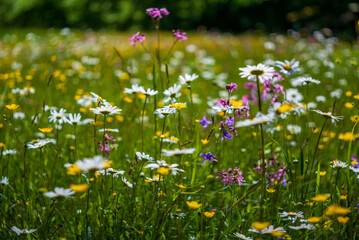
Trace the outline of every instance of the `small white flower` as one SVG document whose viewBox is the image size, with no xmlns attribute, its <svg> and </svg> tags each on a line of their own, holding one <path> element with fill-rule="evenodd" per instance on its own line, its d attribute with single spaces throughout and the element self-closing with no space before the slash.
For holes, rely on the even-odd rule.
<svg viewBox="0 0 359 240">
<path fill-rule="evenodd" d="M 90 110 L 92 110 L 94 114 L 100 114 L 107 115 L 120 114 L 122 110 L 123 109 L 120 109 L 116 106 L 106 105 L 102 105 L 102 106 L 95 108 L 90 108 Z"/>
<path fill-rule="evenodd" d="M 176 108 L 168 107 L 170 106 L 164 106 L 166 107 L 156 109 L 154 113 L 154 114 L 158 114 L 160 118 L 162 118 L 171 114 L 177 113 L 176 112 Z"/>
<path fill-rule="evenodd" d="M 251 80 L 256 81 L 256 77 L 260 78 L 258 79 L 260 83 L 263 83 L 265 79 L 270 79 L 275 71 L 273 67 L 269 67 L 265 65 L 260 63 L 260 64 L 252 66 L 248 65 L 248 66 L 244 68 L 240 68 L 238 69 L 242 72 L 239 75 L 243 78 L 248 78 L 248 80 Z"/>
<path fill-rule="evenodd" d="M 49 143 L 56 144 L 56 140 L 52 139 L 43 139 L 41 140 L 36 140 L 36 142 L 34 143 L 28 143 L 27 146 L 28 149 L 34 149 L 41 148 Z"/>
<path fill-rule="evenodd" d="M 161 160 L 157 160 L 156 163 L 152 163 L 145 166 L 145 168 L 150 168 L 151 170 L 161 168 L 159 167 L 163 167 L 170 168 L 173 175 L 177 175 L 178 172 L 186 172 L 182 169 L 176 168 L 180 165 L 176 164 L 172 164 L 170 165 L 165 162 L 167 161 Z"/>
<path fill-rule="evenodd" d="M 286 95 L 286 100 L 287 100 L 296 104 L 297 104 L 303 100 L 303 96 L 302 95 L 298 90 L 299 89 L 295 89 L 291 88 L 289 89 L 287 89 L 286 92 L 285 97 Z"/>
<path fill-rule="evenodd" d="M 80 113 L 76 114 L 71 114 L 73 113 L 69 114 L 68 115 L 68 119 L 66 119 L 69 124 L 74 125 L 79 125 L 81 120 L 81 115 Z"/>
<path fill-rule="evenodd" d="M 125 177 L 123 177 L 121 178 L 123 183 L 128 186 L 128 187 L 133 188 L 133 184 L 128 181 Z"/>
<path fill-rule="evenodd" d="M 342 168 L 346 168 L 348 166 L 347 163 L 337 160 L 333 160 L 330 164 L 331 167 L 334 168 L 339 168 L 337 169 Z"/>
<path fill-rule="evenodd" d="M 136 156 L 138 160 L 143 160 L 152 161 L 155 159 L 153 158 L 149 155 L 147 155 L 147 154 L 143 152 L 144 153 L 138 152 L 136 152 Z"/>
<path fill-rule="evenodd" d="M 92 157 L 94 158 L 84 158 L 83 160 L 79 160 L 74 163 L 82 170 L 82 171 L 87 172 L 95 171 L 106 167 L 108 163 L 108 161 L 100 155 L 96 156 Z"/>
<path fill-rule="evenodd" d="M 290 76 L 300 71 L 299 62 L 294 59 L 290 60 L 292 61 L 285 60 L 284 62 L 278 61 L 275 62 L 276 66 L 280 68 L 280 72 L 289 76 Z"/>
<path fill-rule="evenodd" d="M 198 78 L 198 75 L 194 74 L 190 75 L 189 74 L 185 74 L 185 76 L 179 76 L 179 80 L 181 84 L 189 84 L 193 81 Z"/>
<path fill-rule="evenodd" d="M 62 107 L 58 113 L 57 110 L 51 110 L 51 116 L 49 116 L 49 121 L 52 122 L 56 123 L 57 121 L 60 125 L 61 124 L 65 122 L 67 122 L 67 119 L 65 114 L 66 112 L 65 108 L 64 110 Z"/>
<path fill-rule="evenodd" d="M 132 88 L 126 88 L 124 89 L 124 93 L 130 94 L 142 92 L 145 92 L 145 89 L 141 86 L 137 85 L 139 84 L 135 84 L 130 87 Z"/>
<path fill-rule="evenodd" d="M 246 237 L 245 235 L 238 233 L 234 233 L 234 237 L 235 236 L 243 240 L 253 240 L 253 238 L 251 237 Z"/>
<path fill-rule="evenodd" d="M 298 86 L 302 86 L 306 85 L 310 83 L 317 84 L 317 85 L 320 84 L 320 81 L 312 78 L 313 77 L 299 77 L 292 80 L 292 84 L 294 87 L 294 85 Z"/>
<path fill-rule="evenodd" d="M 11 229 L 13 231 L 18 235 L 25 234 L 29 234 L 34 232 L 38 229 L 29 229 L 31 230 L 24 229 L 20 229 L 15 226 L 12 226 Z"/>
<path fill-rule="evenodd" d="M 9 183 L 9 179 L 6 177 L 2 176 L 2 178 L 0 182 L 0 184 L 8 185 Z"/>
<path fill-rule="evenodd" d="M 14 155 L 18 152 L 14 149 L 12 150 L 7 150 L 3 151 L 2 155 L 3 153 L 3 156 L 8 155 Z"/>
<path fill-rule="evenodd" d="M 149 96 L 153 96 L 158 94 L 158 91 L 152 90 L 148 88 L 147 90 L 143 89 L 141 91 L 144 95 Z"/>
<path fill-rule="evenodd" d="M 183 149 L 178 149 L 178 148 L 174 150 L 167 150 L 163 149 L 162 152 L 164 155 L 169 157 L 173 156 L 189 154 L 193 154 L 195 152 L 195 148 Z"/>
<path fill-rule="evenodd" d="M 51 198 L 67 198 L 76 193 L 70 189 L 61 188 L 55 187 L 54 191 L 52 192 L 50 192 L 44 193 L 44 196 Z"/>
<path fill-rule="evenodd" d="M 95 93 L 91 92 L 90 93 L 94 96 L 94 100 L 99 103 L 103 105 L 109 105 L 109 103 L 104 99 Z"/>
<path fill-rule="evenodd" d="M 167 96 L 167 97 L 163 99 L 163 102 L 166 103 L 170 101 L 173 103 L 174 102 L 176 102 L 176 98 L 180 97 L 181 95 L 181 93 L 179 92 L 181 88 L 181 85 L 176 84 L 172 87 L 171 87 L 163 92 L 163 94 Z"/>
<path fill-rule="evenodd" d="M 313 230 L 315 229 L 314 225 L 310 224 L 302 224 L 298 226 L 290 226 L 288 227 L 294 230 L 298 230 L 302 229 Z"/>
<path fill-rule="evenodd" d="M 319 110 L 311 110 L 313 111 L 319 114 L 320 114 L 325 117 L 332 120 L 330 121 L 334 124 L 336 124 L 336 120 L 338 122 L 343 119 L 343 116 L 333 116 L 331 112 L 323 112 Z"/>
<path fill-rule="evenodd" d="M 255 118 L 251 119 L 247 119 L 243 121 L 237 121 L 235 125 L 236 128 L 244 127 L 253 126 L 261 124 L 265 124 L 274 120 L 274 115 L 272 114 L 265 115 L 259 112 L 258 112 Z"/>
</svg>

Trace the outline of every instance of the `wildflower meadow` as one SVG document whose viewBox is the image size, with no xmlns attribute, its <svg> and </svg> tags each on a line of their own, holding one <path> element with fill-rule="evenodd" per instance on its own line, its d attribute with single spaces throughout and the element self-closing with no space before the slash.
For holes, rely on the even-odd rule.
<svg viewBox="0 0 359 240">
<path fill-rule="evenodd" d="M 173 26 L 173 31 L 162 30 L 161 26 L 174 12 L 165 8 L 143 9 L 154 31 L 127 32 L 61 29 L 1 31 L 0 40 L 0 239 L 278 239 L 359 239 L 359 133 L 359 45 L 337 39 L 329 30 L 303 34 L 294 30 L 284 34 L 266 34 L 256 32 L 239 35 L 181 31 L 180 26 Z"/>
</svg>

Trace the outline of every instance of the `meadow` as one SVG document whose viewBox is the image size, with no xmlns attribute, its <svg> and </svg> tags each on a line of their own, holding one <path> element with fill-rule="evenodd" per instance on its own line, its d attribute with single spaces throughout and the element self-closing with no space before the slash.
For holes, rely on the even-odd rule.
<svg viewBox="0 0 359 240">
<path fill-rule="evenodd" d="M 165 21 L 167 13 L 161 9 L 161 17 L 148 12 L 154 23 L 154 31 L 149 33 L 123 33 L 108 31 L 81 31 L 70 29 L 26 30 L 3 30 L 0 37 L 0 114 L 0 239 L 355 239 L 359 238 L 358 203 L 359 145 L 358 141 L 359 103 L 359 44 L 342 41 L 334 37 L 329 29 L 308 34 L 290 31 L 286 34 L 264 34 L 258 31 L 241 35 L 198 32 L 160 31 L 160 21 Z"/>
</svg>

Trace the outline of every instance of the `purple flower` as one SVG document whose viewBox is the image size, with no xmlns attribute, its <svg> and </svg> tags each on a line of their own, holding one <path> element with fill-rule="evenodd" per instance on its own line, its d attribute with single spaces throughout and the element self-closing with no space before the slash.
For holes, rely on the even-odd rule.
<svg viewBox="0 0 359 240">
<path fill-rule="evenodd" d="M 228 169 L 228 171 L 223 170 L 223 171 L 217 174 L 219 175 L 215 178 L 219 178 L 223 179 L 220 181 L 223 182 L 224 185 L 228 184 L 232 186 L 234 183 L 238 182 L 239 185 L 243 185 L 243 184 L 245 181 L 242 175 L 242 172 L 237 168 L 232 169 Z"/>
<path fill-rule="evenodd" d="M 232 83 L 230 85 L 229 83 L 226 87 L 227 91 L 231 93 L 233 90 L 238 90 L 237 85 L 238 84 Z"/>
<path fill-rule="evenodd" d="M 130 41 L 131 39 L 131 41 L 130 45 L 135 46 L 136 42 L 139 42 L 141 44 L 146 40 L 146 36 L 144 34 L 140 35 L 140 32 L 137 32 L 136 34 L 129 38 Z"/>
<path fill-rule="evenodd" d="M 222 142 L 224 139 L 230 139 L 234 136 L 228 132 L 227 131 L 223 129 L 222 131 L 223 135 L 222 140 L 221 138 Z"/>
<path fill-rule="evenodd" d="M 172 30 L 173 34 L 173 36 L 175 36 L 178 41 L 185 41 L 189 38 L 187 37 L 185 32 L 180 33 L 180 31 L 178 28 L 175 32 L 175 30 Z"/>
<path fill-rule="evenodd" d="M 160 8 L 162 9 L 154 8 L 149 8 L 147 9 L 146 10 L 146 14 L 153 18 L 160 18 L 161 20 L 162 16 L 163 15 L 169 15 L 169 11 L 166 10 L 166 8 Z"/>
<path fill-rule="evenodd" d="M 206 129 L 207 129 L 207 125 L 210 124 L 212 124 L 212 122 L 207 120 L 205 115 L 203 118 L 199 123 Z"/>
<path fill-rule="evenodd" d="M 218 159 L 216 157 L 209 152 L 210 153 L 204 154 L 206 153 L 200 153 L 199 155 L 203 157 L 204 157 L 204 161 L 201 163 L 205 163 L 205 161 L 209 160 L 212 164 L 212 159 Z"/>
</svg>

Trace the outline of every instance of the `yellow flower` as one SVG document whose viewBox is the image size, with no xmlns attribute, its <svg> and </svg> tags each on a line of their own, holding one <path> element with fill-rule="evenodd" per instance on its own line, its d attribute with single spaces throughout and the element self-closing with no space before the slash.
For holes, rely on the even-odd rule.
<svg viewBox="0 0 359 240">
<path fill-rule="evenodd" d="M 38 128 L 39 131 L 46 134 L 51 132 L 53 129 L 54 128 Z"/>
<path fill-rule="evenodd" d="M 203 205 L 198 203 L 199 202 L 193 201 L 186 201 L 187 206 L 192 209 L 197 209 L 201 207 Z"/>
<path fill-rule="evenodd" d="M 208 143 L 209 141 L 206 139 L 201 139 L 202 144 L 204 145 Z"/>
<path fill-rule="evenodd" d="M 308 222 L 312 223 L 316 223 L 320 221 L 321 219 L 321 217 L 317 217 L 313 216 L 311 217 L 310 217 L 306 220 L 308 220 Z"/>
<path fill-rule="evenodd" d="M 318 133 L 319 131 L 319 129 L 317 128 L 313 128 L 312 131 L 314 133 Z"/>
<path fill-rule="evenodd" d="M 326 175 L 326 171 L 320 171 L 320 176 L 325 176 Z"/>
<path fill-rule="evenodd" d="M 20 106 L 15 104 L 9 104 L 11 105 L 6 105 L 6 107 L 7 109 L 12 111 L 18 108 Z"/>
<path fill-rule="evenodd" d="M 125 96 L 123 100 L 128 103 L 132 103 L 133 100 L 127 96 L 126 97 Z"/>
<path fill-rule="evenodd" d="M 353 115 L 355 116 L 351 116 L 351 121 L 354 122 L 358 122 L 359 120 L 359 115 Z"/>
<path fill-rule="evenodd" d="M 138 96 L 140 99 L 145 99 L 146 97 L 146 95 L 140 92 L 139 91 Z"/>
<path fill-rule="evenodd" d="M 172 104 L 168 107 L 175 108 L 178 110 L 183 109 L 187 107 L 186 104 L 187 103 L 174 103 L 176 104 Z"/>
<path fill-rule="evenodd" d="M 175 184 L 176 186 L 182 189 L 188 188 L 180 184 Z"/>
<path fill-rule="evenodd" d="M 351 109 L 354 107 L 354 103 L 346 102 L 345 105 L 346 108 Z"/>
<path fill-rule="evenodd" d="M 166 196 L 166 194 L 161 190 L 158 194 L 159 198 L 161 196 Z"/>
<path fill-rule="evenodd" d="M 112 167 L 112 163 L 114 162 L 107 160 L 106 160 L 102 163 L 106 165 L 102 168 L 105 169 Z"/>
<path fill-rule="evenodd" d="M 341 200 L 346 200 L 347 199 L 347 195 L 341 195 Z"/>
<path fill-rule="evenodd" d="M 210 218 L 212 218 L 215 214 L 215 212 L 204 212 L 205 217 Z"/>
<path fill-rule="evenodd" d="M 113 197 L 117 196 L 117 193 L 113 193 L 112 195 Z"/>
<path fill-rule="evenodd" d="M 349 217 L 345 217 L 339 216 L 337 219 L 339 223 L 345 224 L 346 223 L 349 221 Z"/>
<path fill-rule="evenodd" d="M 104 122 L 98 121 L 97 122 L 93 121 L 90 123 L 94 126 L 101 126 L 105 123 Z"/>
<path fill-rule="evenodd" d="M 273 189 L 265 189 L 268 191 L 266 192 L 273 193 L 277 190 Z"/>
<path fill-rule="evenodd" d="M 319 194 L 314 197 L 310 199 L 314 201 L 317 202 L 322 202 L 326 201 L 329 197 L 331 195 L 327 194 Z"/>
<path fill-rule="evenodd" d="M 242 101 L 240 100 L 231 99 L 231 103 L 234 108 L 236 108 L 240 107 L 244 105 Z"/>
<path fill-rule="evenodd" d="M 347 133 L 340 133 L 339 135 L 339 139 L 346 141 L 351 141 L 356 140 L 354 139 L 358 136 L 357 135 L 350 132 L 345 132 Z"/>
<path fill-rule="evenodd" d="M 75 175 L 80 173 L 83 171 L 77 166 L 79 165 L 75 164 L 74 165 L 67 167 L 67 174 L 70 175 Z"/>
<path fill-rule="evenodd" d="M 355 95 L 354 98 L 358 100 L 359 100 L 359 93 Z"/>
<path fill-rule="evenodd" d="M 0 149 L 1 149 L 5 148 L 5 144 L 1 142 L 0 143 Z"/>
<path fill-rule="evenodd" d="M 157 171 L 159 173 L 163 175 L 165 175 L 169 174 L 170 171 L 169 168 L 164 167 L 160 167 Z"/>
<path fill-rule="evenodd" d="M 352 92 L 350 91 L 348 91 L 345 93 L 347 97 L 348 97 L 352 96 Z"/>
<path fill-rule="evenodd" d="M 275 237 L 280 237 L 284 235 L 286 233 L 282 231 L 278 231 L 274 230 L 270 232 L 271 235 Z"/>
<path fill-rule="evenodd" d="M 350 212 L 350 209 L 348 208 L 343 207 L 336 205 L 332 205 L 330 206 L 325 210 L 325 214 L 329 216 L 337 214 L 342 215 L 344 215 Z"/>
<path fill-rule="evenodd" d="M 262 222 L 256 221 L 258 222 L 253 222 L 251 226 L 256 229 L 256 230 L 261 231 L 265 229 L 270 226 L 270 223 L 268 222 Z"/>
<path fill-rule="evenodd" d="M 80 193 L 84 192 L 88 190 L 89 186 L 88 184 L 82 184 L 74 185 L 76 184 L 71 184 L 70 187 L 73 191 Z"/>
<path fill-rule="evenodd" d="M 292 108 L 291 104 L 287 103 L 282 104 L 276 111 L 276 115 L 277 113 L 278 115 L 284 113 L 289 112 Z"/>
</svg>

